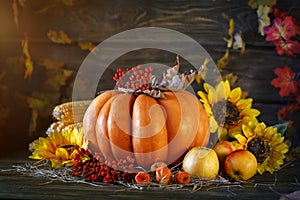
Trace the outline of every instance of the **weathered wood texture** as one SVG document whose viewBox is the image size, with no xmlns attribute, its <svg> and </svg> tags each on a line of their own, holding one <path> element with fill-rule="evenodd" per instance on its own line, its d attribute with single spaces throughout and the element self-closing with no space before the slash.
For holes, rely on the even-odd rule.
<svg viewBox="0 0 300 200">
<path fill-rule="evenodd" d="M 52 181 L 46 178 L 27 176 L 17 172 L 12 165 L 24 167 L 28 160 L 23 160 L 18 157 L 16 161 L 11 156 L 8 160 L 4 159 L 0 161 L 0 199 L 209 199 L 239 199 L 248 200 L 259 199 L 270 200 L 279 199 L 281 195 L 290 193 L 300 189 L 299 180 L 300 176 L 299 169 L 300 162 L 296 162 L 291 165 L 272 175 L 271 174 L 257 175 L 251 179 L 248 183 L 232 186 L 224 185 L 215 185 L 215 187 L 205 187 L 193 192 L 192 187 L 188 187 L 178 190 L 165 190 L 152 188 L 141 190 L 135 190 L 117 185 L 106 185 L 102 187 L 89 185 L 82 183 L 65 183 L 61 181 Z"/>
</svg>

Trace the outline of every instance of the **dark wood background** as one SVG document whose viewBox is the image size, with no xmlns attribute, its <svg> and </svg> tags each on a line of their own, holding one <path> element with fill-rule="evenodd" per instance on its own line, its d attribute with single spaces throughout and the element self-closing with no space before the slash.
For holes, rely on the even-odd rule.
<svg viewBox="0 0 300 200">
<path fill-rule="evenodd" d="M 226 42 L 222 39 L 227 36 L 228 19 L 232 17 L 235 21 L 235 31 L 242 31 L 246 42 L 246 53 L 241 56 L 238 51 L 231 51 L 229 64 L 222 73 L 235 72 L 239 77 L 237 85 L 242 87 L 254 100 L 253 106 L 261 111 L 259 119 L 270 125 L 278 122 L 276 111 L 287 102 L 278 95 L 278 90 L 269 83 L 275 76 L 272 69 L 288 65 L 299 71 L 296 67 L 299 63 L 299 57 L 290 57 L 277 55 L 275 48 L 271 43 L 266 42 L 264 38 L 257 33 L 257 20 L 256 11 L 249 7 L 246 0 L 205 0 L 201 1 L 193 0 L 176 0 L 172 1 L 162 0 L 147 1 L 143 0 L 114 0 L 110 1 L 86 0 L 74 0 L 74 4 L 71 8 L 56 0 L 27 0 L 24 8 L 19 8 L 19 32 L 13 22 L 12 0 L 1 0 L 0 5 L 0 66 L 1 72 L 6 72 L 6 76 L 0 81 L 9 88 L 7 94 L 0 94 L 2 104 L 10 108 L 10 112 L 7 122 L 1 126 L 0 141 L 0 155 L 21 151 L 27 151 L 28 143 L 40 136 L 44 136 L 46 130 L 52 121 L 51 112 L 45 113 L 46 117 L 38 119 L 37 130 L 29 137 L 28 129 L 31 113 L 27 103 L 14 97 L 19 91 L 29 94 L 36 92 L 44 92 L 40 85 L 45 78 L 40 67 L 36 64 L 44 58 L 48 58 L 64 62 L 65 68 L 74 70 L 74 75 L 89 52 L 78 48 L 78 42 L 92 42 L 96 45 L 113 35 L 132 28 L 153 26 L 168 28 L 184 33 L 199 42 L 207 51 L 216 63 L 226 50 Z M 22 55 L 21 42 L 24 36 L 24 31 L 28 34 L 31 55 L 35 65 L 31 80 L 23 80 L 23 73 L 17 75 L 12 72 L 15 66 L 6 61 L 10 58 Z M 130 55 L 120 62 L 125 66 L 132 66 L 144 61 L 153 60 L 167 64 L 174 63 L 174 57 L 165 52 L 149 52 Z M 278 6 L 281 10 L 293 16 L 300 22 L 300 0 L 278 0 Z M 46 33 L 50 30 L 62 30 L 69 35 L 72 40 L 72 44 L 68 45 L 55 44 L 48 39 Z M 61 97 L 57 100 L 57 104 L 71 99 L 72 87 L 68 86 L 61 89 Z M 103 81 L 104 87 L 110 87 L 114 84 L 112 79 L 107 79 Z"/>
</svg>

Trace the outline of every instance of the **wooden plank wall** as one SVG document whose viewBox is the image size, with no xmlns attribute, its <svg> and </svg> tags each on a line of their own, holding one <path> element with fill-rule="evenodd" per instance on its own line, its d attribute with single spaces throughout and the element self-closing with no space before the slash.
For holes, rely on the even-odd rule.
<svg viewBox="0 0 300 200">
<path fill-rule="evenodd" d="M 248 6 L 246 0 L 175 0 L 171 1 L 163 0 L 114 0 L 110 1 L 96 0 L 73 0 L 74 4 L 71 8 L 56 0 L 27 0 L 24 7 L 19 9 L 19 32 L 13 23 L 12 0 L 1 0 L 0 5 L 0 17 L 1 21 L 0 36 L 0 70 L 7 74 L 0 82 L 8 87 L 7 93 L 1 95 L 1 103 L 9 107 L 10 113 L 7 121 L 1 125 L 0 142 L 0 155 L 9 152 L 28 149 L 28 143 L 39 136 L 43 136 L 46 129 L 52 121 L 51 112 L 45 113 L 45 117 L 38 120 L 37 129 L 30 137 L 27 129 L 32 115 L 27 103 L 15 97 L 19 93 L 32 94 L 36 92 L 42 93 L 44 89 L 40 87 L 40 83 L 45 79 L 44 72 L 38 64 L 44 57 L 64 62 L 66 69 L 72 69 L 75 73 L 89 52 L 81 50 L 78 46 L 78 42 L 90 41 L 96 45 L 113 35 L 129 29 L 152 26 L 168 28 L 184 33 L 197 41 L 204 46 L 215 62 L 225 53 L 226 44 L 224 40 L 228 27 L 228 19 L 232 17 L 235 21 L 235 31 L 242 31 L 246 44 L 246 50 L 245 55 L 241 56 L 238 51 L 232 51 L 228 67 L 224 69 L 223 73 L 234 72 L 240 77 L 236 85 L 249 92 L 249 96 L 254 99 L 253 107 L 258 108 L 262 112 L 260 119 L 270 125 L 277 122 L 276 112 L 285 102 L 278 94 L 278 90 L 270 85 L 270 81 L 274 78 L 273 69 L 287 65 L 295 68 L 299 63 L 299 57 L 278 56 L 273 45 L 264 41 L 264 37 L 257 34 L 257 19 L 256 12 Z M 7 61 L 13 57 L 20 56 L 22 52 L 20 43 L 24 36 L 24 31 L 28 34 L 31 55 L 35 65 L 31 80 L 23 80 L 23 73 L 13 73 L 17 66 Z M 118 62 L 124 65 L 131 66 L 144 61 L 152 60 L 168 64 L 173 63 L 175 57 L 166 52 L 150 52 L 133 54 Z M 297 18 L 300 23 L 300 2 L 293 0 L 278 0 L 278 8 Z M 54 44 L 48 39 L 46 33 L 50 30 L 62 30 L 69 35 L 73 43 L 69 45 Z M 61 96 L 56 103 L 69 100 L 72 88 L 67 86 L 61 92 Z M 102 84 L 107 88 L 113 85 L 112 79 L 105 79 Z M 113 75 L 112 70 L 107 73 Z"/>
</svg>

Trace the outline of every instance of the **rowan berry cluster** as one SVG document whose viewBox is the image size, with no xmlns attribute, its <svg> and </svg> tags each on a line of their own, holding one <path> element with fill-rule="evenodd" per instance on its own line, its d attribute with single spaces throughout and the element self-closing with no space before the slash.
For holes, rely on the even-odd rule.
<svg viewBox="0 0 300 200">
<path fill-rule="evenodd" d="M 134 170 L 134 166 L 135 160 L 129 157 L 122 159 L 118 161 L 112 160 L 114 161 L 105 161 L 104 157 L 100 155 L 92 155 L 88 150 L 81 149 L 78 154 L 76 154 L 74 161 L 72 175 L 75 176 L 81 176 L 87 181 L 99 182 L 115 184 L 119 181 L 128 182 L 132 182 L 136 174 L 133 170 Z M 82 157 L 88 157 L 88 160 L 84 162 Z"/>
<path fill-rule="evenodd" d="M 113 78 L 116 82 L 117 87 L 122 87 L 128 89 L 139 90 L 143 91 L 149 89 L 150 91 L 152 87 L 150 81 L 152 74 L 153 68 L 151 67 L 142 67 L 141 65 L 137 65 L 137 66 L 130 69 L 128 68 L 126 69 L 126 73 L 123 69 L 119 68 L 118 68 Z"/>
</svg>

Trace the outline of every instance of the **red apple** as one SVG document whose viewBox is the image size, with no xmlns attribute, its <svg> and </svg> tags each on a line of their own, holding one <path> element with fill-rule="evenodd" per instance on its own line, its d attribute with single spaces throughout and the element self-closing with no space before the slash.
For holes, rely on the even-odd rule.
<svg viewBox="0 0 300 200">
<path fill-rule="evenodd" d="M 232 143 L 228 141 L 221 141 L 217 143 L 216 143 L 214 147 L 213 148 L 214 150 L 217 154 L 220 164 L 221 165 L 223 166 L 224 161 L 225 157 L 234 151 L 235 149 Z"/>
<path fill-rule="evenodd" d="M 257 162 L 256 158 L 250 151 L 246 150 L 237 150 L 225 157 L 224 164 L 224 170 L 226 174 L 235 180 L 247 180 L 254 176 L 256 174 L 257 166 Z"/>
</svg>

